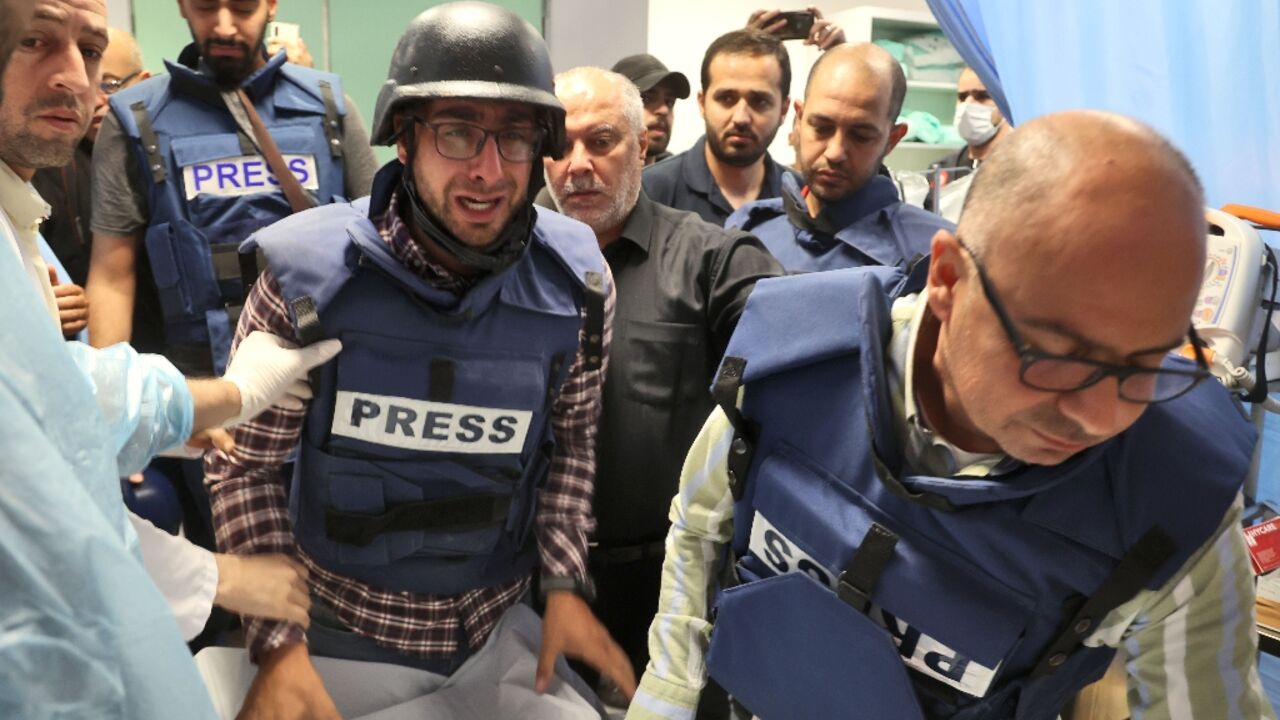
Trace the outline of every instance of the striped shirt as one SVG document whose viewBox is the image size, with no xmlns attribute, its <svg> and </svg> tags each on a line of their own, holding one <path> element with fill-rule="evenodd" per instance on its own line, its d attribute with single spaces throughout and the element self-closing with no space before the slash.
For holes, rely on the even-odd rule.
<svg viewBox="0 0 1280 720">
<path fill-rule="evenodd" d="M 1211 537 L 1161 589 L 1142 591 L 1110 613 L 1084 644 L 1122 648 L 1128 660 L 1129 703 L 1134 720 L 1190 720 L 1194 718 L 1275 718 L 1258 679 L 1253 580 L 1239 524 L 1242 504 L 1238 498 Z M 734 430 L 721 410 L 715 409 L 685 458 L 679 491 L 672 501 L 660 600 L 648 642 L 651 659 L 627 715 L 628 720 L 692 719 L 706 675 L 704 660 L 711 630 L 709 600 L 720 561 L 733 533 L 733 504 L 726 464 Z M 891 387 L 900 395 L 910 386 L 911 365 L 908 351 L 922 317 L 914 297 L 900 299 L 892 309 L 894 335 L 890 342 Z M 984 475 L 1004 463 L 1002 458 L 981 457 L 955 471 L 957 475 Z M 916 406 L 895 397 L 896 420 L 909 433 L 922 433 L 923 425 L 906 420 Z M 947 444 L 939 438 L 920 435 L 906 447 L 935 450 Z"/>
<path fill-rule="evenodd" d="M 451 596 L 389 591 L 324 569 L 296 547 L 288 514 L 287 483 L 280 470 L 300 437 L 306 410 L 289 410 L 276 406 L 232 430 L 237 448 L 231 456 L 215 451 L 207 454 L 205 468 L 219 550 L 235 554 L 287 553 L 299 558 L 309 568 L 311 592 L 331 608 L 339 619 L 357 633 L 412 657 L 451 656 L 463 645 L 473 649 L 482 645 L 502 614 L 529 591 L 529 576 Z M 538 499 L 536 535 L 543 574 L 553 576 L 586 576 L 586 537 L 594 527 L 591 504 L 595 467 L 595 440 L 615 299 L 612 277 L 603 261 L 608 292 L 604 309 L 604 362 L 598 370 L 584 370 L 580 332 L 579 349 L 550 415 L 556 444 L 548 477 Z M 431 261 L 400 219 L 395 196 L 384 214 L 374 222 L 393 255 L 408 269 L 440 287 L 461 295 L 475 283 Z M 253 288 L 242 312 L 233 349 L 247 333 L 260 329 L 289 339 L 295 335 L 278 282 L 266 271 Z M 296 624 L 246 618 L 249 646 L 254 659 L 280 646 L 305 642 L 305 630 Z"/>
</svg>

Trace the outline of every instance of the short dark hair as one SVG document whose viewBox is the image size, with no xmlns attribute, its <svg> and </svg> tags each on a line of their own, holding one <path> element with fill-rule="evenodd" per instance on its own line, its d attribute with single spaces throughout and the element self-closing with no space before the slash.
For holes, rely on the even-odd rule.
<svg viewBox="0 0 1280 720">
<path fill-rule="evenodd" d="M 710 84 L 710 65 L 714 58 L 722 54 L 742 54 L 754 56 L 772 55 L 780 67 L 780 91 L 783 98 L 790 97 L 791 68 L 788 54 L 782 42 L 775 35 L 752 29 L 739 29 L 722 35 L 712 42 L 707 49 L 702 62 L 700 74 L 702 89 L 705 93 Z"/>
</svg>

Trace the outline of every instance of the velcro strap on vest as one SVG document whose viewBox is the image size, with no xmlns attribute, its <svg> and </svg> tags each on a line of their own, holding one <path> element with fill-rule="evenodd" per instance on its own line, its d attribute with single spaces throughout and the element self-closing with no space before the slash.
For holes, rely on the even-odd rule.
<svg viewBox="0 0 1280 720">
<path fill-rule="evenodd" d="M 1062 665 L 1088 635 L 1095 630 L 1107 614 L 1132 598 L 1149 583 L 1159 569 L 1177 551 L 1177 545 L 1158 524 L 1146 532 L 1124 556 L 1094 594 L 1087 600 L 1067 623 L 1062 631 L 1050 645 L 1031 674 L 1033 678 L 1053 673 Z"/>
<path fill-rule="evenodd" d="M 546 396 L 544 402 L 545 412 L 550 413 L 559 392 L 559 381 L 560 373 L 564 365 L 565 357 L 564 353 L 554 353 L 550 361 L 548 375 Z"/>
<path fill-rule="evenodd" d="M 602 363 L 603 347 L 604 308 L 605 296 L 602 273 L 589 271 L 585 273 L 585 296 L 584 301 L 585 318 L 584 322 L 585 340 L 583 345 L 584 369 L 589 371 L 599 369 Z"/>
<path fill-rule="evenodd" d="M 325 515 L 325 532 L 329 539 L 340 543 L 357 546 L 366 546 L 380 535 L 388 532 L 409 531 L 457 531 L 483 528 L 505 523 L 511 502 L 511 495 L 487 495 L 397 504 L 381 515 L 346 512 L 327 509 Z"/>
<path fill-rule="evenodd" d="M 310 345 L 322 339 L 323 335 L 318 315 L 318 311 L 313 299 L 309 296 L 304 295 L 289 302 L 292 313 L 295 332 L 302 345 Z"/>
<path fill-rule="evenodd" d="M 754 452 L 754 435 L 747 420 L 737 407 L 738 395 L 747 361 L 741 357 L 726 356 L 723 360 L 712 390 L 713 399 L 734 428 L 734 437 L 730 446 L 727 462 L 727 470 L 732 494 L 735 500 L 740 500 L 745 490 L 745 483 Z"/>
<path fill-rule="evenodd" d="M 266 263 L 265 253 L 259 247 L 252 253 L 237 253 L 239 272 L 244 294 L 246 298 L 260 276 L 261 269 Z"/>
<path fill-rule="evenodd" d="M 428 390 L 428 400 L 432 402 L 448 403 L 452 401 L 456 366 L 453 360 L 446 358 L 432 358 L 429 367 Z"/>
<path fill-rule="evenodd" d="M 330 81 L 320 81 L 319 85 L 325 107 L 324 131 L 333 158 L 339 158 L 343 156 L 342 137 L 342 120 L 337 110 L 336 103 L 332 87 Z"/>
<path fill-rule="evenodd" d="M 259 274 L 259 268 L 266 262 L 264 253 L 260 248 L 254 253 L 240 253 L 237 244 L 233 243 L 210 245 L 211 257 L 215 280 L 221 282 L 240 279 L 244 287 L 245 296 Z"/>
<path fill-rule="evenodd" d="M 840 598 L 855 609 L 863 613 L 867 612 L 871 602 L 871 597 L 885 568 L 894 555 L 898 536 L 890 530 L 874 522 L 840 576 L 837 590 Z"/>
<path fill-rule="evenodd" d="M 144 101 L 137 101 L 130 106 L 142 143 L 153 182 L 157 184 L 165 182 L 166 176 L 165 163 L 160 153 L 158 138 L 153 127 Z"/>
</svg>

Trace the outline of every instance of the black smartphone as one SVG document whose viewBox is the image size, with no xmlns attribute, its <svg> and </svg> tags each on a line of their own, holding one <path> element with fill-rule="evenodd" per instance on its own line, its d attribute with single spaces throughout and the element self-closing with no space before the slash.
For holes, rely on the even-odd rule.
<svg viewBox="0 0 1280 720">
<path fill-rule="evenodd" d="M 806 39 L 812 30 L 815 20 L 815 16 L 813 12 L 806 10 L 804 11 L 793 11 L 781 12 L 775 20 L 782 19 L 786 21 L 786 25 L 776 32 L 777 37 L 782 40 Z"/>
</svg>

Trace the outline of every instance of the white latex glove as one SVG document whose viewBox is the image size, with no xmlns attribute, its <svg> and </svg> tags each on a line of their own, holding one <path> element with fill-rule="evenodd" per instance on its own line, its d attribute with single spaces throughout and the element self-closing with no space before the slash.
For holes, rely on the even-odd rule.
<svg viewBox="0 0 1280 720">
<path fill-rule="evenodd" d="M 224 427 L 238 424 L 254 417 L 274 404 L 297 411 L 303 407 L 302 401 L 313 397 L 307 377 L 309 371 L 333 358 L 342 348 L 338 339 L 325 339 L 301 349 L 270 333 L 255 330 L 241 341 L 223 377 L 237 386 L 241 396 L 241 410 L 239 415 L 224 423 Z"/>
</svg>

